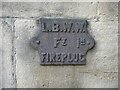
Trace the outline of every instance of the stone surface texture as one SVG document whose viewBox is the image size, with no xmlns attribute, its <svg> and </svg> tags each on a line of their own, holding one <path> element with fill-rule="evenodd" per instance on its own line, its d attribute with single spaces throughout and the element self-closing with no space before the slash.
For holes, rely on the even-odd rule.
<svg viewBox="0 0 120 90">
<path fill-rule="evenodd" d="M 0 80 L 2 80 L 2 86 L 1 88 L 117 88 L 118 86 L 118 3 L 112 2 L 75 2 L 71 3 L 67 2 L 66 3 L 48 2 L 35 3 L 27 2 L 2 2 L 2 9 L 0 9 L 2 13 L 0 20 L 0 26 L 2 27 L 0 30 L 0 64 L 2 64 L 0 71 Z M 53 18 L 84 18 L 88 19 L 89 24 L 88 29 L 89 33 L 92 35 L 96 42 L 95 47 L 87 53 L 87 64 L 82 66 L 40 66 L 40 58 L 37 51 L 33 49 L 30 45 L 30 40 L 33 36 L 37 35 L 38 29 L 38 25 L 37 20 L 42 17 Z"/>
</svg>

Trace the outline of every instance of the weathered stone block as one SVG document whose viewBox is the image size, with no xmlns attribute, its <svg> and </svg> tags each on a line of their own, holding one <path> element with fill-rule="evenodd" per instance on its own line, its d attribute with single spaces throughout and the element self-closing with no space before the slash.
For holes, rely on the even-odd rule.
<svg viewBox="0 0 120 90">
<path fill-rule="evenodd" d="M 97 10 L 97 4 L 96 2 L 90 3 L 92 2 L 38 2 L 40 3 L 36 2 L 31 2 L 33 3 L 29 2 L 4 2 L 2 3 L 3 13 L 3 17 L 21 17 L 25 18 L 36 17 L 59 17 L 63 18 L 61 17 L 68 18 L 72 17 L 81 18 L 93 18 L 93 20 L 96 16 Z"/>
<path fill-rule="evenodd" d="M 2 17 L 2 2 L 0 2 L 0 17 Z"/>
<path fill-rule="evenodd" d="M 0 90 L 2 87 L 2 20 L 0 18 Z"/>
<path fill-rule="evenodd" d="M 38 32 L 38 28 L 37 24 L 35 20 L 21 19 L 23 20 L 17 19 L 15 22 L 15 42 L 16 56 L 15 54 L 16 62 L 16 67 L 17 83 L 17 87 L 20 88 L 31 88 L 29 87 L 38 88 L 46 87 L 51 88 L 59 88 L 57 87 L 64 88 L 78 88 L 76 87 L 83 88 L 114 88 L 118 87 L 118 41 L 117 37 L 118 31 L 118 27 L 117 29 L 118 22 L 90 22 L 90 24 L 89 31 L 96 41 L 96 45 L 94 49 L 88 52 L 87 59 L 87 64 L 84 66 L 40 66 L 40 58 L 37 51 L 32 48 L 29 43 L 31 38 Z"/>
<path fill-rule="evenodd" d="M 90 51 L 91 53 L 88 52 L 88 60 L 89 59 L 91 60 L 89 63 L 89 60 L 88 61 L 88 65 L 90 63 L 90 64 L 94 63 L 93 64 L 92 66 L 97 68 L 96 69 L 102 70 L 104 72 L 118 72 L 118 24 L 117 20 L 116 22 L 112 22 L 113 21 L 109 22 L 91 22 L 90 25 L 89 30 L 93 36 L 96 42 L 95 48 L 91 51 Z"/>
<path fill-rule="evenodd" d="M 15 75 L 14 70 L 14 62 L 13 57 L 14 59 L 13 50 L 13 22 L 15 22 L 11 19 L 2 19 L 2 30 L 1 28 L 2 32 L 3 36 L 2 34 L 3 38 L 2 36 L 2 49 L 1 47 L 2 53 L 2 74 L 3 72 L 2 79 L 2 87 L 5 88 L 15 88 L 15 84 L 14 75 L 15 77 L 14 73 Z"/>
<path fill-rule="evenodd" d="M 114 21 L 118 20 L 118 2 L 100 2 L 99 5 L 98 12 L 100 17 L 100 21 L 111 21 L 116 20 Z"/>
</svg>

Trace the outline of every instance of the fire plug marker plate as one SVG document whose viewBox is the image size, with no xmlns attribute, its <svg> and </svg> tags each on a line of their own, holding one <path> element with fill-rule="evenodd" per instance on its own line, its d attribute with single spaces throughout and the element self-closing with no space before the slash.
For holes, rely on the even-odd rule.
<svg viewBox="0 0 120 90">
<path fill-rule="evenodd" d="M 86 57 L 87 51 L 93 48 L 95 44 L 95 42 L 94 40 L 89 33 L 88 34 L 87 27 L 88 25 L 87 20 L 81 19 L 63 19 L 57 18 L 54 19 L 42 18 L 38 21 L 39 23 L 39 33 L 37 37 L 33 37 L 31 40 L 31 45 L 38 50 L 40 57 L 40 64 L 43 65 L 82 65 L 86 64 Z"/>
</svg>

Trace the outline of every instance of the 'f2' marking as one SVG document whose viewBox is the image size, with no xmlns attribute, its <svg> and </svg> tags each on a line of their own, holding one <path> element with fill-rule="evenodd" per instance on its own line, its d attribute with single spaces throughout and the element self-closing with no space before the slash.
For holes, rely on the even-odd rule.
<svg viewBox="0 0 120 90">
<path fill-rule="evenodd" d="M 63 46 L 67 46 L 67 39 L 65 38 L 54 38 L 54 48 L 55 48 L 59 47 L 57 46 L 61 44 Z"/>
</svg>

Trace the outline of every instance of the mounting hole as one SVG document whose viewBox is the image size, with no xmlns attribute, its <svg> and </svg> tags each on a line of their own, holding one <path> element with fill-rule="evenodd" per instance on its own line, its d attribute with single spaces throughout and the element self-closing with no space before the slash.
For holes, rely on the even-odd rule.
<svg viewBox="0 0 120 90">
<path fill-rule="evenodd" d="M 40 42 L 41 41 L 36 41 L 36 45 L 37 43 L 39 46 Z"/>
</svg>

